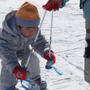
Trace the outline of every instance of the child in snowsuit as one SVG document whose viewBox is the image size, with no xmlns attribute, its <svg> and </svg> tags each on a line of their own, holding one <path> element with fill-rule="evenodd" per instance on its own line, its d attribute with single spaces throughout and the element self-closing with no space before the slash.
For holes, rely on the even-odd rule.
<svg viewBox="0 0 90 90">
<path fill-rule="evenodd" d="M 37 33 L 39 29 L 38 28 L 39 22 L 40 24 L 40 19 L 38 11 L 36 6 L 28 2 L 25 2 L 18 10 L 10 12 L 10 13 L 6 15 L 5 20 L 3 22 L 3 26 L 1 30 L 0 31 L 0 57 L 2 68 L 1 67 L 0 80 L 0 90 L 16 90 L 15 85 L 17 84 L 17 80 L 25 80 L 27 77 L 27 72 L 23 67 L 26 63 L 29 56 L 30 54 L 30 59 L 28 63 L 28 67 L 27 67 L 29 72 L 29 76 L 28 77 L 40 86 L 40 90 L 47 90 L 46 82 L 43 83 L 40 76 L 40 71 L 39 60 L 35 52 L 35 51 L 48 61 L 50 61 L 52 62 L 51 65 L 55 63 L 55 56 L 53 52 L 54 51 L 50 51 L 50 56 L 52 57 L 49 57 L 49 44 L 45 39 L 41 32 L 39 34 L 36 42 L 34 44 L 34 41 L 36 37 Z M 29 48 L 29 47 L 30 44 L 32 48 L 33 46 L 34 52 Z M 21 64 L 20 65 L 18 60 L 21 60 Z"/>
<path fill-rule="evenodd" d="M 80 8 L 83 9 L 83 14 L 85 19 L 85 23 L 86 27 L 85 25 L 86 31 L 86 39 L 85 37 L 87 45 L 85 48 L 85 55 L 84 56 L 85 60 L 85 64 L 84 67 L 85 65 L 84 70 L 84 76 L 86 81 L 90 84 L 90 0 L 80 0 Z"/>
</svg>

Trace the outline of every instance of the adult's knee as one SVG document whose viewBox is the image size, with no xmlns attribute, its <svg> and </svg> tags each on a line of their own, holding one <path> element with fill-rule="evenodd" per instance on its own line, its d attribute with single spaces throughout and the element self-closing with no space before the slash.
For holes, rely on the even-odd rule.
<svg viewBox="0 0 90 90">
<path fill-rule="evenodd" d="M 90 39 L 86 39 L 87 47 L 85 47 L 85 53 L 84 57 L 86 58 L 90 58 Z"/>
</svg>

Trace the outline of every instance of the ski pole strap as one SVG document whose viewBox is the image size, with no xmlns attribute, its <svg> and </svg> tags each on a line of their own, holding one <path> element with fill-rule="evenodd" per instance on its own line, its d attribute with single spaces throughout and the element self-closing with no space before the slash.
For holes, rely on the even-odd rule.
<svg viewBox="0 0 90 90">
<path fill-rule="evenodd" d="M 61 76 L 62 74 L 62 73 L 58 71 L 56 67 L 52 66 L 50 66 L 46 65 L 45 68 L 48 69 L 54 69 L 54 70 L 57 74 Z"/>
<path fill-rule="evenodd" d="M 24 88 L 26 90 L 33 90 L 33 86 L 30 80 L 28 79 L 26 80 L 20 80 L 22 88 Z M 31 88 L 27 88 L 23 83 L 23 81 L 25 81 L 29 83 L 30 86 L 31 84 Z M 23 68 L 27 71 L 27 67 L 24 66 Z"/>
<path fill-rule="evenodd" d="M 24 81 L 22 80 L 20 80 L 22 87 L 26 90 L 33 90 L 33 86 L 30 80 L 23 80 L 27 82 L 31 85 L 31 88 L 27 88 L 22 82 Z"/>
</svg>

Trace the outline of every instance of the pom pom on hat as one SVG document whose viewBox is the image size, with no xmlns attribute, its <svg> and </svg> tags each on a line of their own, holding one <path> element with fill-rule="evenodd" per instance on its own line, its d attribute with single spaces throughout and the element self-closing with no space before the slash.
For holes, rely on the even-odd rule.
<svg viewBox="0 0 90 90">
<path fill-rule="evenodd" d="M 16 24 L 24 27 L 38 27 L 38 26 L 40 22 L 40 18 L 37 7 L 31 3 L 27 2 L 26 2 L 22 5 L 21 6 L 17 11 L 16 14 Z"/>
</svg>

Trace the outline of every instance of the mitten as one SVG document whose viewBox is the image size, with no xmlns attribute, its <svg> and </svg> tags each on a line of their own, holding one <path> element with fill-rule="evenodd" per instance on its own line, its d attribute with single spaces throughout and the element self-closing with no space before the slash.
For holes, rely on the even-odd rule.
<svg viewBox="0 0 90 90">
<path fill-rule="evenodd" d="M 54 51 L 50 51 L 50 57 L 49 55 L 49 51 L 46 51 L 44 54 L 44 58 L 48 61 L 47 64 L 49 66 L 53 65 L 55 62 L 56 61 L 55 56 L 53 52 Z"/>
<path fill-rule="evenodd" d="M 54 11 L 59 10 L 59 9 L 62 4 L 62 0 L 50 0 L 44 5 L 43 6 L 44 9 L 49 11 L 54 10 Z"/>
<path fill-rule="evenodd" d="M 26 78 L 26 70 L 23 68 L 19 66 L 16 66 L 13 71 L 14 76 L 15 75 L 17 79 L 21 80 L 25 80 Z"/>
<path fill-rule="evenodd" d="M 54 0 L 53 3 L 53 9 L 54 11 L 59 10 L 59 9 L 62 4 L 63 0 Z"/>
<path fill-rule="evenodd" d="M 50 11 L 52 10 L 52 6 L 50 1 L 49 1 L 44 5 L 42 6 L 45 10 Z"/>
</svg>

